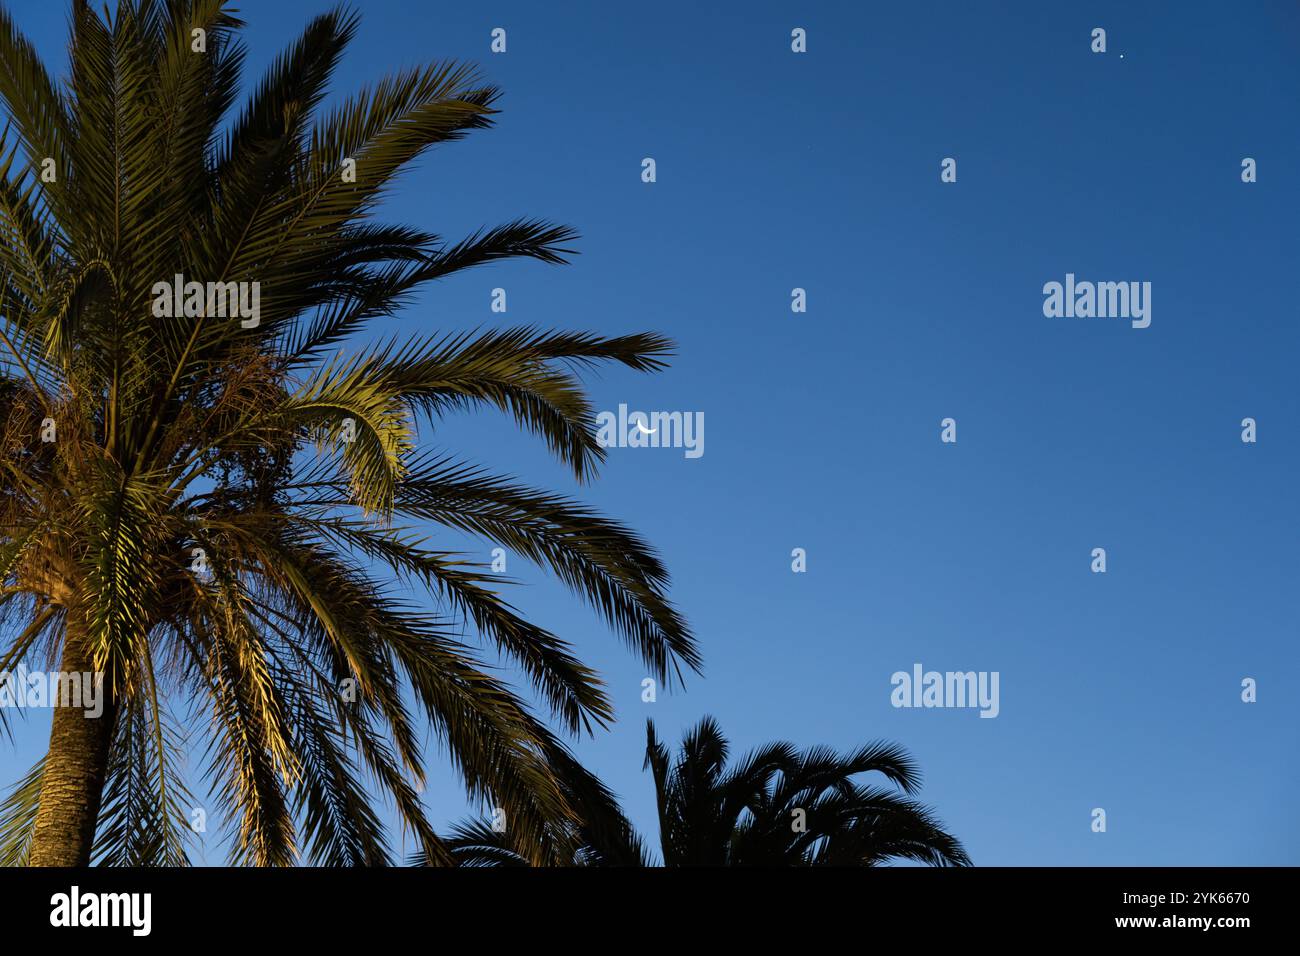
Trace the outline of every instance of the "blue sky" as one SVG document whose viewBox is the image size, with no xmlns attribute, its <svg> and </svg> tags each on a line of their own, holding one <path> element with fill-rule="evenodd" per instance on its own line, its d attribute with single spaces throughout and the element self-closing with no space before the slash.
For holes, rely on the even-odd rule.
<svg viewBox="0 0 1300 956">
<path fill-rule="evenodd" d="M 705 713 L 716 715 L 739 752 L 771 739 L 849 748 L 879 737 L 906 745 L 925 770 L 923 795 L 981 865 L 1300 864 L 1292 796 L 1297 788 L 1297 430 L 1295 269 L 1300 157 L 1294 98 L 1300 76 L 1300 7 L 1291 2 L 1147 4 L 476 3 L 463 5 L 366 0 L 360 34 L 334 85 L 345 94 L 396 68 L 446 58 L 476 61 L 505 92 L 497 127 L 432 153 L 393 193 L 387 217 L 454 237 L 525 214 L 572 224 L 583 234 L 572 266 L 509 263 L 452 277 L 377 331 L 419 334 L 511 323 L 617 333 L 658 329 L 679 341 L 671 370 L 649 377 L 611 369 L 591 381 L 596 407 L 704 412 L 705 455 L 691 461 L 678 449 L 614 448 L 598 483 L 578 489 L 538 443 L 491 416 L 452 421 L 426 440 L 537 484 L 577 494 L 642 531 L 663 551 L 704 653 L 705 673 L 649 705 L 640 700 L 644 671 L 590 611 L 560 587 L 516 562 L 516 605 L 568 639 L 606 676 L 620 722 L 576 750 L 616 790 L 643 831 L 655 835 L 651 780 L 641 769 L 646 716 L 671 740 Z M 1000 672 L 1000 713 L 891 707 L 891 675 L 918 662 L 929 669 Z M 1152 283 L 1152 323 L 1044 317 L 1042 286 L 1070 272 L 1082 279 Z M 312 0 L 243 2 L 251 80 L 324 4 Z M 62 63 L 67 12 L 59 2 L 7 2 L 49 61 Z M 439 827 L 467 812 L 456 779 L 438 759 L 426 798 Z M 32 718 L 17 755 L 0 752 L 0 782 L 27 768 L 46 731 Z M 489 53 L 492 28 L 507 29 L 507 53 Z M 494 287 L 507 289 L 508 314 L 488 310 Z M 1258 703 L 1240 701 L 1242 678 L 1258 680 Z M 790 52 L 792 28 L 806 28 L 808 53 Z M 1258 161 L 1258 183 L 1241 182 L 1242 157 Z M 1092 28 L 1107 29 L 1107 53 L 1090 52 Z M 1258 443 L 1240 441 L 1242 418 L 1258 421 Z M 944 157 L 957 159 L 957 183 L 939 182 Z M 957 420 L 957 444 L 939 441 L 944 417 Z M 807 313 L 790 311 L 792 288 L 807 289 Z M 1107 549 L 1107 573 L 1089 571 L 1095 547 Z M 807 573 L 791 573 L 794 547 L 807 549 Z M 657 183 L 641 182 L 642 158 L 656 159 Z M 1094 807 L 1107 810 L 1107 833 L 1090 831 Z M 491 548 L 445 536 L 447 548 Z"/>
</svg>

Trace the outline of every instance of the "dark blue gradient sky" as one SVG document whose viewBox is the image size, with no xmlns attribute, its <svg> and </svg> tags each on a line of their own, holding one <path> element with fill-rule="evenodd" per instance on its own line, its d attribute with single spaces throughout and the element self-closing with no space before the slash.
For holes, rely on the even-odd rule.
<svg viewBox="0 0 1300 956">
<path fill-rule="evenodd" d="M 360 34 L 334 85 L 345 94 L 397 67 L 445 58 L 474 60 L 505 92 L 497 127 L 432 153 L 391 196 L 388 217 L 454 237 L 525 214 L 573 224 L 583 234 L 573 266 L 509 263 L 448 279 L 378 331 L 416 334 L 518 323 L 615 333 L 660 329 L 681 343 L 673 368 L 653 378 L 611 369 L 592 382 L 597 407 L 704 412 L 706 454 L 694 461 L 671 449 L 614 449 L 597 484 L 582 490 L 508 421 L 476 415 L 423 438 L 527 481 L 578 494 L 643 531 L 664 553 L 705 655 L 705 674 L 653 704 L 641 703 L 643 669 L 582 604 L 519 560 L 517 605 L 571 641 L 607 677 L 620 722 L 577 748 L 653 837 L 652 783 L 641 767 L 647 715 L 670 740 L 705 713 L 716 715 L 739 751 L 773 738 L 847 748 L 881 736 L 909 747 L 926 773 L 922 794 L 981 864 L 1297 864 L 1298 463 L 1297 214 L 1300 210 L 1300 5 L 1259 3 L 436 3 L 366 0 Z M 892 708 L 890 675 L 920 662 L 928 669 L 1000 672 L 1000 716 L 988 721 L 971 710 Z M 1065 277 L 1152 282 L 1152 323 L 1043 317 L 1041 287 Z M 324 4 L 314 0 L 244 2 L 251 80 Z M 53 0 L 8 2 L 47 57 L 62 63 L 67 12 Z M 458 782 L 439 758 L 426 796 L 438 827 L 467 812 Z M 0 782 L 11 783 L 44 744 L 42 716 L 34 714 L 0 758 Z M 508 53 L 489 53 L 491 28 L 508 30 Z M 940 444 L 939 421 L 957 419 L 958 444 Z M 940 160 L 958 159 L 958 183 L 940 184 Z M 809 53 L 790 52 L 791 28 L 807 28 Z M 493 287 L 508 290 L 508 314 L 488 311 Z M 1258 420 L 1258 444 L 1240 442 L 1240 419 Z M 1108 573 L 1089 573 L 1092 548 L 1108 550 Z M 490 544 L 436 538 L 486 559 Z M 1090 53 L 1089 32 L 1107 28 L 1108 53 Z M 1240 681 L 1258 679 L 1259 703 L 1241 703 Z M 807 288 L 807 314 L 790 312 L 791 288 Z M 1240 182 L 1241 158 L 1257 159 L 1259 182 Z M 1091 808 L 1106 808 L 1108 832 L 1090 832 Z M 790 572 L 793 547 L 807 549 L 808 573 Z M 645 156 L 656 158 L 658 182 L 639 181 Z"/>
</svg>

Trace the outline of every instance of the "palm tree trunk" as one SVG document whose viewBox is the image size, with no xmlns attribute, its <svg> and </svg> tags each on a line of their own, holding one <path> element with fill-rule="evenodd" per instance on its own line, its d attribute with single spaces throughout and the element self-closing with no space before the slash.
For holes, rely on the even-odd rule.
<svg viewBox="0 0 1300 956">
<path fill-rule="evenodd" d="M 62 701 L 52 701 L 55 707 L 29 861 L 32 866 L 84 867 L 89 865 L 99 809 L 107 771 L 109 752 L 117 712 L 106 680 L 101 690 L 103 708 L 98 717 L 86 716 L 85 706 L 58 706 Z M 78 628 L 66 628 L 61 672 L 69 675 L 93 672 L 91 655 Z"/>
</svg>

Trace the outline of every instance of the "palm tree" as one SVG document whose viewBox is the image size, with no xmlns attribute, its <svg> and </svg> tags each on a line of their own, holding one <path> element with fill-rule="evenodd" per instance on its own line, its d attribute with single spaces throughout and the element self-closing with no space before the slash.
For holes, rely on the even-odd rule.
<svg viewBox="0 0 1300 956">
<path fill-rule="evenodd" d="M 397 73 L 330 110 L 322 104 L 333 70 L 358 27 L 356 15 L 339 9 L 317 18 L 275 62 L 240 112 L 233 112 L 243 57 L 238 21 L 220 0 L 120 0 L 113 15 L 73 2 L 69 77 L 57 86 L 8 13 L 0 9 L 0 98 L 9 117 L 0 140 L 0 561 L 1 672 L 23 663 L 103 675 L 105 707 L 97 720 L 68 705 L 54 709 L 48 753 L 10 793 L 0 823 L 0 862 L 52 865 L 185 863 L 192 802 L 178 764 L 185 753 L 203 754 L 213 801 L 230 825 L 233 863 L 385 864 L 391 856 L 374 804 L 386 796 L 431 862 L 449 861 L 420 804 L 422 722 L 442 738 L 470 794 L 504 808 L 531 862 L 548 861 L 555 822 L 577 817 L 565 796 L 563 745 L 463 639 L 467 621 L 489 650 L 517 663 L 566 733 L 589 731 L 613 718 L 602 683 L 561 638 L 515 613 L 489 569 L 471 556 L 437 550 L 418 529 L 435 524 L 480 537 L 548 568 L 596 609 L 656 677 L 670 681 L 699 662 L 690 631 L 666 598 L 667 572 L 653 550 L 629 529 L 571 500 L 491 473 L 420 442 L 417 428 L 457 412 L 497 408 L 540 439 L 583 482 L 603 460 L 580 370 L 608 361 L 646 372 L 662 368 L 672 344 L 654 333 L 612 337 L 524 328 L 375 343 L 357 337 L 428 283 L 471 266 L 520 257 L 561 264 L 575 235 L 571 229 L 524 218 L 451 242 L 416 228 L 373 221 L 377 204 L 397 174 L 429 149 L 491 125 L 498 93 L 467 67 L 446 63 Z"/>
<path fill-rule="evenodd" d="M 934 865 L 969 865 L 969 860 L 959 841 L 948 833 L 925 807 L 888 789 L 857 784 L 855 776 L 877 772 L 908 796 L 919 788 L 920 772 L 903 747 L 876 741 L 844 755 L 822 746 L 799 751 L 787 742 L 767 743 L 727 770 L 729 745 L 715 720 L 707 716 L 683 736 L 680 754 L 674 763 L 648 720 L 646 763 L 654 778 L 660 826 L 660 846 L 666 865 L 875 865 L 897 857 Z"/>
<path fill-rule="evenodd" d="M 786 742 L 767 743 L 728 770 L 729 745 L 715 720 L 708 716 L 685 734 L 675 762 L 648 720 L 645 766 L 653 772 L 662 854 L 665 866 L 874 866 L 899 858 L 936 866 L 965 866 L 971 863 L 959 841 L 945 830 L 927 808 L 891 790 L 856 783 L 858 775 L 877 772 L 908 796 L 918 789 L 921 776 L 909 755 L 899 746 L 876 741 L 845 755 L 820 746 L 801 752 Z M 574 835 L 565 830 L 565 845 L 582 845 L 570 862 L 582 865 L 650 865 L 646 848 L 629 823 L 611 807 L 609 793 L 590 789 L 577 797 L 588 799 L 588 824 Z M 455 827 L 446 843 L 457 864 L 473 866 L 529 865 L 524 843 L 481 822 L 469 821 Z"/>
</svg>

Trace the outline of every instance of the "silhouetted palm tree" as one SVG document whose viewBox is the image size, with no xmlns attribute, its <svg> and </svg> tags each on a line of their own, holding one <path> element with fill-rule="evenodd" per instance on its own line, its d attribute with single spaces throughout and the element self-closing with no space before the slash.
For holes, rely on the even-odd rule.
<svg viewBox="0 0 1300 956">
<path fill-rule="evenodd" d="M 547 568 L 593 604 L 654 674 L 667 680 L 699 659 L 686 625 L 666 599 L 667 570 L 635 533 L 577 503 L 418 446 L 417 424 L 487 407 L 510 415 L 584 481 L 604 458 L 578 370 L 607 361 L 646 371 L 661 368 L 671 343 L 654 333 L 612 337 L 525 328 L 376 343 L 356 340 L 374 321 L 390 316 L 421 286 L 475 265 L 516 257 L 563 263 L 572 230 L 523 218 L 451 243 L 420 229 L 371 221 L 393 177 L 433 146 L 490 126 L 497 90 L 455 63 L 401 71 L 328 111 L 321 106 L 333 71 L 358 26 L 356 16 L 339 10 L 315 19 L 234 116 L 243 54 L 237 21 L 221 0 L 120 0 L 111 14 L 75 0 L 71 17 L 70 76 L 57 86 L 8 13 L 0 9 L 0 99 L 9 117 L 0 144 L 0 603 L 0 672 L 24 664 L 104 674 L 106 707 L 98 720 L 71 706 L 55 709 L 48 753 L 13 790 L 0 813 L 0 862 L 59 865 L 185 863 L 192 800 L 177 768 L 185 733 L 207 759 L 214 803 L 233 823 L 234 862 L 376 864 L 391 856 L 373 804 L 387 796 L 430 860 L 449 861 L 419 802 L 424 720 L 441 736 L 470 793 L 506 809 L 520 852 L 539 864 L 557 854 L 556 821 L 578 821 L 560 778 L 565 749 L 504 682 L 486 673 L 463 633 L 468 621 L 492 648 L 520 665 L 567 732 L 606 724 L 613 712 L 598 678 L 559 637 L 514 613 L 485 563 L 431 546 L 413 524 L 439 524 L 504 547 Z M 390 588 L 393 577 L 419 586 L 440 602 L 434 613 Z M 178 304 L 166 290 L 176 275 L 201 287 Z"/>
<path fill-rule="evenodd" d="M 897 745 L 876 742 L 844 755 L 820 746 L 802 752 L 785 742 L 768 743 L 728 768 L 729 745 L 716 722 L 708 716 L 684 736 L 679 756 L 674 761 L 648 720 L 645 766 L 652 771 L 659 819 L 661 853 L 666 866 L 870 866 L 901 858 L 937 866 L 965 866 L 971 863 L 959 841 L 948 833 L 927 808 L 907 797 L 919 788 L 920 775 L 910 756 Z M 572 860 L 580 865 L 649 865 L 645 847 L 622 815 L 613 812 L 606 792 L 589 801 L 589 825 L 580 829 L 575 839 L 585 846 Z M 507 827 L 501 833 L 484 823 L 469 822 L 456 827 L 447 843 L 460 865 L 528 865 Z M 884 776 L 896 790 L 860 784 L 855 778 L 872 772 Z"/>
</svg>

